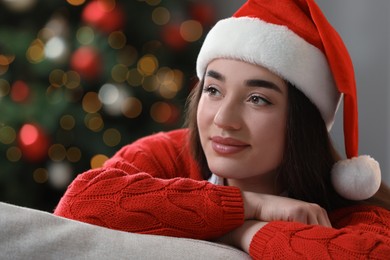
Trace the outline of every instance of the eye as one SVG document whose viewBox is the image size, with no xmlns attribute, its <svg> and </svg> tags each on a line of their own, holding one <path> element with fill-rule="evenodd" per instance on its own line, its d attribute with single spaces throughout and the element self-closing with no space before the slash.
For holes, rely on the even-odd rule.
<svg viewBox="0 0 390 260">
<path fill-rule="evenodd" d="M 209 95 L 210 96 L 220 96 L 221 94 L 221 93 L 217 88 L 212 85 L 208 85 L 210 86 L 205 86 L 203 89 L 203 93 L 205 93 Z"/>
<path fill-rule="evenodd" d="M 265 98 L 259 95 L 255 94 L 254 94 L 250 96 L 247 101 L 250 102 L 255 105 L 260 106 L 264 105 L 268 105 L 273 104 Z"/>
</svg>

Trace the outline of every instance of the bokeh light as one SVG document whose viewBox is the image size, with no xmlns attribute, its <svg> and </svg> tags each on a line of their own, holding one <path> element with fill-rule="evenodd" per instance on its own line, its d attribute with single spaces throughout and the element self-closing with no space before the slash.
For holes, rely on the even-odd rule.
<svg viewBox="0 0 390 260">
<path fill-rule="evenodd" d="M 8 126 L 2 126 L 4 127 L 0 127 L 0 142 L 7 145 L 10 144 L 14 142 L 16 138 L 16 132 L 12 127 Z"/>
<path fill-rule="evenodd" d="M 70 162 L 75 163 L 81 160 L 82 154 L 80 149 L 76 147 L 72 147 L 68 148 L 66 155 L 67 160 Z"/>
<path fill-rule="evenodd" d="M 41 184 L 47 182 L 49 175 L 47 169 L 41 168 L 39 168 L 35 170 L 34 169 L 33 176 L 34 181 Z"/>
<path fill-rule="evenodd" d="M 48 167 L 48 180 L 52 186 L 58 189 L 63 189 L 71 182 L 72 178 L 72 170 L 71 166 L 67 163 L 63 162 L 52 162 Z"/>
<path fill-rule="evenodd" d="M 10 86 L 9 82 L 3 79 L 0 79 L 0 97 L 3 97 L 8 95 L 10 91 Z"/>
<path fill-rule="evenodd" d="M 10 94 L 11 98 L 14 102 L 26 102 L 30 95 L 30 91 L 29 87 L 25 82 L 21 80 L 16 80 L 12 85 Z"/>
<path fill-rule="evenodd" d="M 61 37 L 54 37 L 52 38 L 46 42 L 44 49 L 45 56 L 50 59 L 57 60 L 61 61 L 62 59 L 66 58 L 66 54 L 68 53 L 67 45 Z"/>
<path fill-rule="evenodd" d="M 92 113 L 94 114 L 87 114 L 84 119 L 85 126 L 92 131 L 97 132 L 98 132 L 103 129 L 104 125 L 104 123 L 103 119 L 100 114 L 96 113 Z"/>
<path fill-rule="evenodd" d="M 109 158 L 105 155 L 101 154 L 96 154 L 98 155 L 93 156 L 90 162 L 90 165 L 92 169 L 98 168 L 102 166 L 103 166 L 104 162 Z"/>
<path fill-rule="evenodd" d="M 172 115 L 172 111 L 171 107 L 168 103 L 164 102 L 157 102 L 151 106 L 150 114 L 153 120 L 159 123 L 164 123 L 168 122 Z"/>
<path fill-rule="evenodd" d="M 152 19 L 155 24 L 159 25 L 163 25 L 167 24 L 170 20 L 171 17 L 170 12 L 167 8 L 163 7 L 158 7 L 154 9 L 152 13 Z"/>
<path fill-rule="evenodd" d="M 130 86 L 135 86 L 133 87 L 139 86 L 141 85 L 143 81 L 143 77 L 139 71 L 137 70 L 139 69 L 130 69 L 127 74 L 127 81 Z"/>
<path fill-rule="evenodd" d="M 152 92 L 157 90 L 159 86 L 159 84 L 157 78 L 155 75 L 150 76 L 144 77 L 142 85 L 144 90 L 149 91 L 147 92 Z"/>
<path fill-rule="evenodd" d="M 126 81 L 127 79 L 127 75 L 129 70 L 128 70 L 127 66 L 126 66 L 122 64 L 118 64 L 114 66 L 111 71 L 111 76 L 113 80 L 119 83 L 122 83 Z"/>
<path fill-rule="evenodd" d="M 139 117 L 142 112 L 142 105 L 141 101 L 137 98 L 133 97 L 128 97 L 122 105 L 122 114 L 128 118 L 134 118 Z"/>
<path fill-rule="evenodd" d="M 40 62 L 44 59 L 45 55 L 44 50 L 44 44 L 41 40 L 37 39 L 33 41 L 27 50 L 26 55 L 27 60 L 31 63 L 35 64 Z"/>
<path fill-rule="evenodd" d="M 21 157 L 22 157 L 22 153 L 20 149 L 21 148 L 15 147 L 17 146 L 12 146 L 7 149 L 6 155 L 7 159 L 11 162 L 16 162 L 20 161 Z"/>
<path fill-rule="evenodd" d="M 94 41 L 95 35 L 95 34 L 92 28 L 88 26 L 84 26 L 79 28 L 76 33 L 76 38 L 80 44 L 86 45 L 90 44 Z"/>
<path fill-rule="evenodd" d="M 63 70 L 58 69 L 54 69 L 49 75 L 49 81 L 51 85 L 55 87 L 59 87 L 63 86 L 67 79 L 67 76 Z"/>
<path fill-rule="evenodd" d="M 101 109 L 102 105 L 99 98 L 97 93 L 95 92 L 89 92 L 87 93 L 86 93 L 82 101 L 82 106 L 85 112 L 90 113 L 95 113 L 99 111 Z"/>
<path fill-rule="evenodd" d="M 70 89 L 74 89 L 80 86 L 80 82 L 81 80 L 80 76 L 77 72 L 73 71 L 69 71 L 67 72 L 66 73 L 66 77 L 65 75 L 66 80 L 65 84 L 66 88 Z"/>
<path fill-rule="evenodd" d="M 103 134 L 103 141 L 107 146 L 112 147 L 113 147 L 119 144 L 121 140 L 121 134 L 118 130 L 113 128 L 108 128 L 110 129 L 105 130 Z"/>
<path fill-rule="evenodd" d="M 38 141 L 39 133 L 37 127 L 31 124 L 26 124 L 21 128 L 20 133 L 20 140 L 24 145 L 28 146 L 33 144 Z"/>
<path fill-rule="evenodd" d="M 71 115 L 65 115 L 60 118 L 60 126 L 65 130 L 72 130 L 75 126 L 75 120 L 73 116 Z"/>
<path fill-rule="evenodd" d="M 71 5 L 75 6 L 79 6 L 85 3 L 85 0 L 67 0 L 67 2 Z"/>
<path fill-rule="evenodd" d="M 49 158 L 53 161 L 61 161 L 65 159 L 66 155 L 66 151 L 65 147 L 61 144 L 54 144 L 49 148 L 48 152 Z"/>
<path fill-rule="evenodd" d="M 141 74 L 147 76 L 151 75 L 157 70 L 159 65 L 158 62 L 157 58 L 153 55 L 144 55 L 138 62 L 138 69 Z"/>
<path fill-rule="evenodd" d="M 108 38 L 108 42 L 110 46 L 114 49 L 119 49 L 123 48 L 126 44 L 126 36 L 123 32 L 119 31 L 111 32 Z"/>
<path fill-rule="evenodd" d="M 203 33 L 203 28 L 200 22 L 199 22 L 195 20 L 190 20 L 183 22 L 180 27 L 180 33 L 184 40 L 188 41 L 189 42 L 194 42 L 200 39 Z"/>
</svg>

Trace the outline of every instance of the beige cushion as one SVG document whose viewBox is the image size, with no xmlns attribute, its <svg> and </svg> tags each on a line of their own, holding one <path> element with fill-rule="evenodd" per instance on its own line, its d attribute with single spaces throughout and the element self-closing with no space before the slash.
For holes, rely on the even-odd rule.
<svg viewBox="0 0 390 260">
<path fill-rule="evenodd" d="M 225 259 L 251 259 L 247 254 L 231 247 L 205 241 L 149 235 L 143 235 L 117 231 L 59 217 L 55 216 L 50 213 L 3 203 L 0 203 L 0 251 L 1 259 Z"/>
</svg>

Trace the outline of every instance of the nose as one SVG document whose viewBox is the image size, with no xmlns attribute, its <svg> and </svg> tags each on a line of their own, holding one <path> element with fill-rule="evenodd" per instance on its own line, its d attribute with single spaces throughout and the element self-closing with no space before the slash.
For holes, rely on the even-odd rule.
<svg viewBox="0 0 390 260">
<path fill-rule="evenodd" d="M 220 128 L 228 130 L 238 130 L 241 128 L 242 124 L 242 115 L 241 110 L 238 105 L 235 105 L 234 102 L 228 101 L 229 100 L 224 100 L 219 107 L 214 117 L 214 124 Z"/>
</svg>

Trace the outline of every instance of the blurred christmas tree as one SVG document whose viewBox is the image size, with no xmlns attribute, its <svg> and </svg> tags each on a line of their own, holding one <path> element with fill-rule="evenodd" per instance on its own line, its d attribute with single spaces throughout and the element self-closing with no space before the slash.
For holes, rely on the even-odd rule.
<svg viewBox="0 0 390 260">
<path fill-rule="evenodd" d="M 76 175 L 90 168 L 98 167 L 120 147 L 146 134 L 181 127 L 185 99 L 194 83 L 196 55 L 206 32 L 214 21 L 214 7 L 207 1 L 159 0 L 95 0 L 91 1 L 79 0 L 0 0 L 0 197 L 0 201 L 50 211 L 54 208 L 67 186 Z"/>
</svg>

